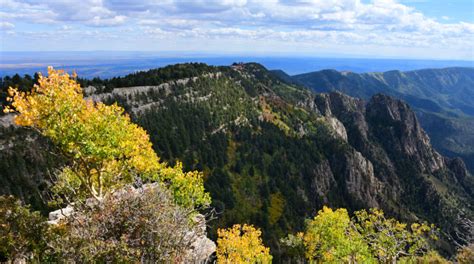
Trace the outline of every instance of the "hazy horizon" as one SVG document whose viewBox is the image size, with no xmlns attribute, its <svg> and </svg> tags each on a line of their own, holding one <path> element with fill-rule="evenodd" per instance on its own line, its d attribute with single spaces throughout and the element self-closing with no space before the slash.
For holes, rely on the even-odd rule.
<svg viewBox="0 0 474 264">
<path fill-rule="evenodd" d="M 243 0 L 174 0 L 158 1 L 148 0 L 126 1 L 107 0 L 99 1 L 3 0 L 0 6 L 0 52 L 13 51 L 39 51 L 43 52 L 76 50 L 83 51 L 111 50 L 172 53 L 178 50 L 193 53 L 229 54 L 233 56 L 273 56 L 277 54 L 296 56 L 378 58 L 428 59 L 453 60 L 474 60 L 474 22 L 474 2 L 470 0 L 458 0 L 454 2 L 399 0 L 271 0 L 265 1 Z"/>
<path fill-rule="evenodd" d="M 389 58 L 324 57 L 312 56 L 291 56 L 286 54 L 272 55 L 251 55 L 239 54 L 235 55 L 225 54 L 170 52 L 114 51 L 104 51 L 86 52 L 82 51 L 62 52 L 1 52 L 0 76 L 19 74 L 33 74 L 38 71 L 45 72 L 47 66 L 51 66 L 77 72 L 79 76 L 87 78 L 98 77 L 106 78 L 125 75 L 129 73 L 156 68 L 178 63 L 195 62 L 200 62 L 216 66 L 230 65 L 235 62 L 257 62 L 272 70 L 282 70 L 291 75 L 326 69 L 333 69 L 341 71 L 351 71 L 359 73 L 366 72 L 377 72 L 395 70 L 405 71 L 432 68 L 459 67 L 474 67 L 474 61 L 450 60 L 433 60 Z"/>
</svg>

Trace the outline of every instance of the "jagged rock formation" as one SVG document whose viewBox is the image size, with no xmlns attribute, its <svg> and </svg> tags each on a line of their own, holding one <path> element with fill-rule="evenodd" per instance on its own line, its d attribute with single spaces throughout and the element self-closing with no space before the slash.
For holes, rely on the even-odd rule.
<svg viewBox="0 0 474 264">
<path fill-rule="evenodd" d="M 467 162 L 468 168 L 474 171 L 474 107 L 472 103 L 474 99 L 474 68 L 447 68 L 443 69 L 428 69 L 404 72 L 398 71 L 391 71 L 380 73 L 369 73 L 359 74 L 351 72 L 340 72 L 333 70 L 325 70 L 292 76 L 288 76 L 283 72 L 274 72 L 281 78 L 297 84 L 303 85 L 317 92 L 324 92 L 339 91 L 349 95 L 369 100 L 371 96 L 380 93 L 390 95 L 408 102 L 416 112 L 421 124 L 433 140 L 434 147 L 445 155 L 452 157 L 460 156 Z"/>
<path fill-rule="evenodd" d="M 472 194 L 473 186 L 470 182 L 463 183 L 462 179 L 472 179 L 461 160 L 444 158 L 432 148 L 428 137 L 419 124 L 415 115 L 408 105 L 400 101 L 381 94 L 374 96 L 366 105 L 362 100 L 349 97 L 339 93 L 318 95 L 323 114 L 331 113 L 344 124 L 348 132 L 349 143 L 365 157 L 374 163 L 375 176 L 383 183 L 383 189 L 380 193 L 383 197 L 382 207 L 388 206 L 387 211 L 398 212 L 402 218 L 406 216 L 409 221 L 410 217 L 434 219 L 439 223 L 447 226 L 449 222 L 461 226 L 468 219 L 472 219 Z M 469 228 L 462 231 L 448 228 L 453 232 L 449 236 L 455 237 L 463 233 L 470 233 Z M 400 204 L 394 208 L 390 208 L 393 201 Z M 428 203 L 437 205 L 429 208 Z M 466 214 L 466 208 L 470 213 Z"/>
<path fill-rule="evenodd" d="M 432 173 L 445 168 L 444 160 L 431 146 L 429 138 L 420 126 L 414 113 L 406 104 L 383 95 L 377 95 L 372 98 L 367 106 L 367 118 L 377 129 L 376 133 L 379 138 L 383 137 L 383 141 L 386 148 L 390 148 L 398 154 L 406 156 L 417 162 L 416 167 L 423 173 Z"/>
<path fill-rule="evenodd" d="M 444 250 L 452 253 L 454 242 L 465 243 L 459 234 L 469 231 L 465 223 L 473 220 L 473 178 L 466 170 L 462 160 L 445 158 L 432 148 L 428 137 L 419 124 L 414 113 L 407 104 L 384 95 L 375 95 L 368 102 L 339 93 L 317 94 L 281 79 L 257 64 L 238 64 L 231 67 L 213 67 L 199 65 L 198 75 L 183 79 L 176 79 L 147 86 L 118 88 L 102 94 L 103 86 L 90 90 L 92 98 L 119 103 L 130 113 L 133 119 L 148 131 L 157 153 L 166 161 L 182 160 L 188 169 L 201 169 L 206 175 L 206 187 L 213 199 L 213 205 L 219 213 L 218 219 L 211 224 L 210 237 L 215 238 L 216 227 L 226 227 L 234 223 L 252 223 L 262 228 L 264 241 L 270 245 L 276 261 L 286 255 L 278 240 L 289 233 L 301 230 L 307 217 L 311 217 L 324 205 L 347 208 L 351 211 L 371 207 L 381 207 L 389 215 L 408 221 L 424 220 L 437 224 L 443 231 Z M 196 65 L 178 65 L 176 69 L 194 72 Z M 123 82 L 130 83 L 125 76 Z"/>
</svg>

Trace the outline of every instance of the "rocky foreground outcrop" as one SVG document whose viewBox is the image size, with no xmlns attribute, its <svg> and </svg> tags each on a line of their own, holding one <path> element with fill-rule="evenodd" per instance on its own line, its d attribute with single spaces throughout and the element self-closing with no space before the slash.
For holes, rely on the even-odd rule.
<svg viewBox="0 0 474 264">
<path fill-rule="evenodd" d="M 192 228 L 187 231 L 181 239 L 186 240 L 180 243 L 188 245 L 187 248 L 178 261 L 173 263 L 205 263 L 209 261 L 216 249 L 215 243 L 206 236 L 206 220 L 205 216 L 199 214 L 194 216 Z M 56 210 L 49 213 L 49 224 L 56 225 L 63 221 L 69 222 L 78 219 L 83 222 L 84 216 L 82 212 L 77 210 L 75 205 L 68 205 L 67 207 Z M 134 196 L 137 197 L 141 196 L 146 192 L 160 192 L 160 186 L 156 183 L 151 184 L 145 184 L 140 187 L 136 188 L 132 186 L 128 186 L 111 194 L 115 200 L 125 199 L 129 199 Z M 101 208 L 100 202 L 94 199 L 89 199 L 81 206 L 85 206 L 88 208 Z M 163 232 L 159 230 L 143 230 L 143 232 Z M 164 232 L 180 232 L 180 230 L 168 230 Z"/>
</svg>

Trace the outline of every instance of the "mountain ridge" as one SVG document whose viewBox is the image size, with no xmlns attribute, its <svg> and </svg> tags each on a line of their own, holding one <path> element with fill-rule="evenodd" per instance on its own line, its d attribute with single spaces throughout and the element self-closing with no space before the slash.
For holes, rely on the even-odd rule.
<svg viewBox="0 0 474 264">
<path fill-rule="evenodd" d="M 408 102 L 415 110 L 422 125 L 431 137 L 435 139 L 433 143 L 440 152 L 451 157 L 459 156 L 463 158 L 471 171 L 474 171 L 474 132 L 474 107 L 472 103 L 474 99 L 474 68 L 464 67 L 451 67 L 439 69 L 428 69 L 409 71 L 393 71 L 358 74 L 328 70 L 314 72 L 292 76 L 287 76 L 277 73 L 284 78 L 290 78 L 293 82 L 317 92 L 340 91 L 353 96 L 366 99 L 375 94 L 382 93 L 390 95 Z"/>
<path fill-rule="evenodd" d="M 109 103 L 117 103 L 127 109 L 132 119 L 148 131 L 155 150 L 163 160 L 172 163 L 180 159 L 188 169 L 202 170 L 206 177 L 205 186 L 213 198 L 213 205 L 220 214 L 212 226 L 211 237 L 215 237 L 215 229 L 240 222 L 249 222 L 262 228 L 264 240 L 269 244 L 277 259 L 284 259 L 286 253 L 278 241 L 288 233 L 302 230 L 305 218 L 310 217 L 324 205 L 347 208 L 351 211 L 371 207 L 380 207 L 390 215 L 409 221 L 424 220 L 437 224 L 445 233 L 441 247 L 446 252 L 453 252 L 454 240 L 463 243 L 460 237 L 471 231 L 462 225 L 466 219 L 473 219 L 472 176 L 466 171 L 462 161 L 444 158 L 434 150 L 408 104 L 384 95 L 376 95 L 368 102 L 339 93 L 317 94 L 298 86 L 282 81 L 259 64 L 233 64 L 229 67 L 210 67 L 210 72 L 196 70 L 205 65 L 182 64 L 169 70 L 199 73 L 186 81 L 178 78 L 147 87 L 142 86 L 108 89 L 102 87 L 88 88 L 91 97 Z M 52 172 L 57 164 L 40 164 L 26 160 L 2 166 L 2 172 L 24 162 L 27 166 L 44 168 Z M 18 143 L 13 142 L 11 151 L 0 160 L 10 160 Z M 34 152 L 38 146 L 32 142 L 29 151 Z M 11 139 L 11 134 L 2 133 L 2 138 Z M 2 188 L 1 193 L 12 191 Z"/>
<path fill-rule="evenodd" d="M 420 99 L 430 100 L 444 108 L 456 109 L 458 111 L 449 114 L 454 115 L 471 115 L 474 113 L 470 101 L 474 95 L 474 91 L 470 89 L 474 83 L 474 68 L 462 67 L 449 67 L 451 68 L 433 69 L 426 69 L 402 72 L 397 70 L 382 72 L 359 73 L 347 72 L 341 72 L 334 70 L 325 70 L 292 76 L 293 80 L 310 88 L 318 92 L 339 91 L 362 98 L 366 98 L 378 92 L 383 92 L 398 96 L 413 96 Z M 452 96 L 447 100 L 440 100 L 441 95 Z M 416 107 L 420 107 L 415 101 L 406 100 Z M 467 98 L 460 97 L 461 92 L 463 96 L 467 96 Z"/>
</svg>

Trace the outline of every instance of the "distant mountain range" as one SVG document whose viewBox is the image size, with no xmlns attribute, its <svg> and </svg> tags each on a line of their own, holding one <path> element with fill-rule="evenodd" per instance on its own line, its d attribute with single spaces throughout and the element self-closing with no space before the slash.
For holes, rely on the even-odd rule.
<svg viewBox="0 0 474 264">
<path fill-rule="evenodd" d="M 283 80 L 304 86 L 316 92 L 327 92 L 338 91 L 356 97 L 368 100 L 371 96 L 380 93 L 386 94 L 401 99 L 409 104 L 416 112 L 421 124 L 430 136 L 434 147 L 443 154 L 451 157 L 460 156 L 465 160 L 470 170 L 474 172 L 474 68 L 453 67 L 440 69 L 427 69 L 411 71 L 391 71 L 380 73 L 359 73 L 331 70 L 325 70 L 290 76 L 281 71 L 273 71 Z"/>
<path fill-rule="evenodd" d="M 204 53 L 183 53 L 125 52 L 114 52 L 110 51 L 84 52 L 0 52 L 0 77 L 8 75 L 21 74 L 28 74 L 32 75 L 36 72 L 45 70 L 47 66 L 52 66 L 70 71 L 76 71 L 82 78 L 110 78 L 120 76 L 124 76 L 137 71 L 142 71 L 179 63 L 198 62 L 216 66 L 229 65 L 235 62 L 257 62 L 263 65 L 268 69 L 280 69 L 291 75 L 326 69 L 332 69 L 360 73 L 377 71 L 400 70 L 404 71 L 428 68 L 438 68 L 458 66 L 467 67 L 474 67 L 474 61 L 426 60 L 402 59 L 367 58 L 343 58 L 295 56 L 285 55 L 263 56 L 239 55 L 228 55 Z"/>
<path fill-rule="evenodd" d="M 235 223 L 250 223 L 262 228 L 264 241 L 270 246 L 276 261 L 284 260 L 286 252 L 280 243 L 280 238 L 303 229 L 306 218 L 311 217 L 324 205 L 347 208 L 351 211 L 372 207 L 382 208 L 389 216 L 394 216 L 406 221 L 428 221 L 440 227 L 442 238 L 437 246 L 445 254 L 452 254 L 456 243 L 464 244 L 472 239 L 474 215 L 474 180 L 461 159 L 444 157 L 435 150 L 409 104 L 383 94 L 369 95 L 359 91 L 367 100 L 351 97 L 340 92 L 316 93 L 303 87 L 302 78 L 269 71 L 260 64 L 247 63 L 217 67 L 200 64 L 180 64 L 106 80 L 81 80 L 86 95 L 91 99 L 109 104 L 116 103 L 124 107 L 134 121 L 146 129 L 156 151 L 162 160 L 172 163 L 180 159 L 188 169 L 197 169 L 204 172 L 206 190 L 210 192 L 219 218 L 211 223 L 211 237 L 215 237 L 217 228 L 230 226 Z M 34 132 L 11 125 L 11 115 L 0 117 L 0 193 L 12 193 L 39 208 L 46 209 L 42 198 L 47 197 L 50 176 L 64 163 L 46 139 Z M 347 76 L 354 76 L 355 88 L 362 90 L 365 81 L 375 83 L 371 89 L 375 93 L 376 84 L 406 82 L 403 73 L 357 75 L 331 71 L 316 74 L 315 87 L 326 84 L 329 90 L 335 87 L 345 88 L 345 83 L 350 84 Z M 467 116 L 462 106 L 454 111 L 448 111 L 446 104 L 432 102 L 445 110 L 425 112 L 444 119 Z M 432 80 L 443 80 L 442 84 L 432 89 L 455 89 L 455 77 L 441 77 L 441 73 Z M 467 80 L 464 74 L 456 75 L 456 80 Z M 410 77 L 421 82 L 427 78 Z M 387 84 L 384 89 L 389 91 L 391 86 Z M 337 80 L 348 80 L 338 84 Z"/>
</svg>

